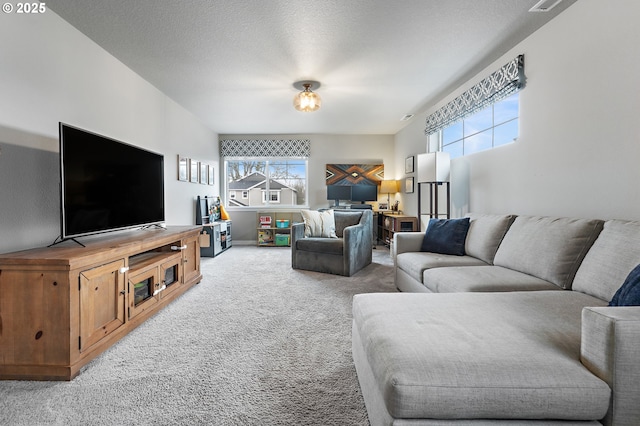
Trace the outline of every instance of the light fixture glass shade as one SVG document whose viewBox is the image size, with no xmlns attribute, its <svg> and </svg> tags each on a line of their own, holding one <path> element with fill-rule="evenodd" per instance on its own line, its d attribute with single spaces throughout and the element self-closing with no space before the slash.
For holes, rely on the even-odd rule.
<svg viewBox="0 0 640 426">
<path fill-rule="evenodd" d="M 310 90 L 310 84 L 304 84 L 305 90 L 298 93 L 294 98 L 293 103 L 296 110 L 304 112 L 310 112 L 315 111 L 319 109 L 321 105 L 321 99 L 319 95 Z"/>
</svg>

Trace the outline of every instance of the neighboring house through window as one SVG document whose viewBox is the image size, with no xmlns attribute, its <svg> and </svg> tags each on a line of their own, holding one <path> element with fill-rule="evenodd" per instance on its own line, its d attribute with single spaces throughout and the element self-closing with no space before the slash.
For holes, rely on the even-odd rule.
<svg viewBox="0 0 640 426">
<path fill-rule="evenodd" d="M 310 140 L 306 139 L 222 139 L 220 143 L 220 155 L 224 165 L 224 180 L 223 197 L 226 207 L 254 209 L 275 206 L 283 208 L 292 207 L 308 207 L 308 159 L 310 155 Z"/>
<path fill-rule="evenodd" d="M 225 159 L 227 194 L 227 207 L 263 207 L 267 205 L 292 206 L 301 206 L 306 204 L 307 180 L 307 160 L 282 159 L 253 161 L 246 159 Z"/>
</svg>

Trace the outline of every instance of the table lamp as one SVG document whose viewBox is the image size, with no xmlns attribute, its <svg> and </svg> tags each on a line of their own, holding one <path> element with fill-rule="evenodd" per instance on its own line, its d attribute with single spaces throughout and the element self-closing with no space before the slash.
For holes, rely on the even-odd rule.
<svg viewBox="0 0 640 426">
<path fill-rule="evenodd" d="M 381 183 L 379 192 L 384 194 L 385 192 L 387 195 L 387 204 L 390 208 L 390 193 L 396 193 L 399 191 L 398 186 L 398 181 L 396 180 L 382 180 Z"/>
</svg>

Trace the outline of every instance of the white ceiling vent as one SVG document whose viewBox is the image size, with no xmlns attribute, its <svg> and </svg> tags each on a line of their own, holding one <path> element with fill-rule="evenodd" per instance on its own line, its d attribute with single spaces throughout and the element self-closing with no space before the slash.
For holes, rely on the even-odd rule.
<svg viewBox="0 0 640 426">
<path fill-rule="evenodd" d="M 403 116 L 400 120 L 401 121 L 407 121 L 414 117 L 414 114 L 407 114 Z"/>
<path fill-rule="evenodd" d="M 541 0 L 528 11 L 533 12 L 547 12 L 549 11 L 559 4 L 562 0 Z"/>
</svg>

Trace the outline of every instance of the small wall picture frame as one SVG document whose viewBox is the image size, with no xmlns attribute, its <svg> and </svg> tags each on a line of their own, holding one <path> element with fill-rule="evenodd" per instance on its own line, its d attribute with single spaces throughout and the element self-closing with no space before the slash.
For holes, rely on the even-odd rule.
<svg viewBox="0 0 640 426">
<path fill-rule="evenodd" d="M 190 165 L 190 180 L 188 180 L 192 183 L 198 183 L 199 179 L 199 162 L 193 159 L 189 159 Z"/>
<path fill-rule="evenodd" d="M 405 174 L 414 173 L 414 162 L 415 158 L 414 156 L 410 156 L 405 159 Z"/>
<path fill-rule="evenodd" d="M 208 183 L 208 164 L 204 163 L 200 163 L 200 176 L 199 183 L 202 184 L 207 185 Z"/>
<path fill-rule="evenodd" d="M 214 185 L 215 181 L 214 176 L 214 166 L 212 165 L 208 165 L 208 185 Z"/>
<path fill-rule="evenodd" d="M 185 157 L 178 155 L 178 180 L 181 181 L 185 181 L 185 182 L 189 181 L 189 159 Z"/>
<path fill-rule="evenodd" d="M 414 177 L 407 177 L 405 180 L 405 193 L 413 193 L 414 191 Z"/>
</svg>

